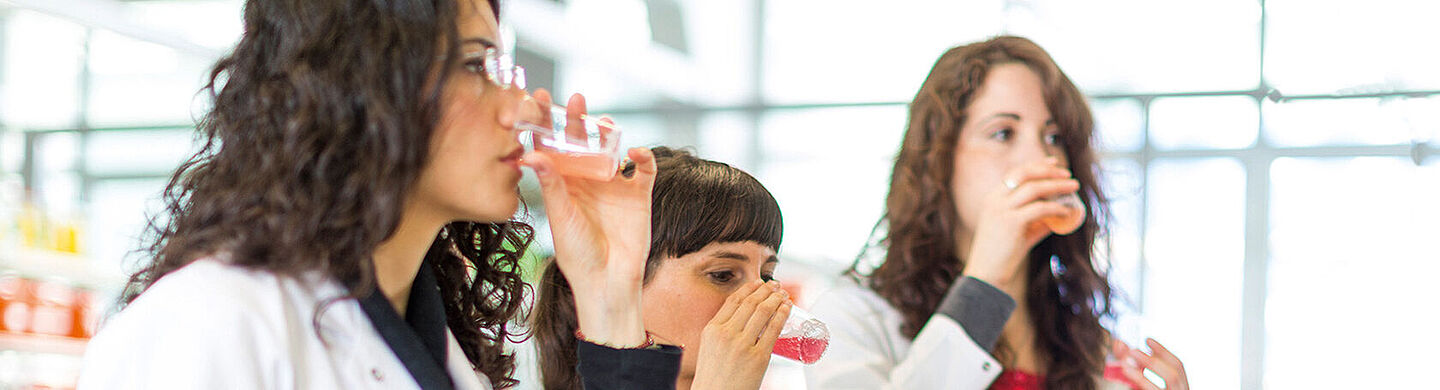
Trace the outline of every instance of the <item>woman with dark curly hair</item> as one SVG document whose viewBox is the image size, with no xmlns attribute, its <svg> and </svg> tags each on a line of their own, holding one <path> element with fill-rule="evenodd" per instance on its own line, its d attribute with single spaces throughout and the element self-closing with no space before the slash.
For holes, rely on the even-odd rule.
<svg viewBox="0 0 1440 390">
<path fill-rule="evenodd" d="M 1111 314 L 1111 289 L 1104 267 L 1091 258 L 1109 208 L 1098 184 L 1092 117 L 1083 96 L 1043 49 L 1027 39 L 1007 36 L 953 48 L 940 57 L 910 106 L 909 124 L 893 170 L 884 216 L 876 229 L 883 254 L 876 269 L 864 266 L 865 255 L 847 273 L 852 279 L 816 302 L 813 312 L 829 324 L 832 337 L 828 357 L 807 368 L 807 381 L 813 389 L 1044 389 L 1092 389 L 1113 386 L 1156 387 L 1139 370 L 1150 369 L 1163 378 L 1167 389 L 1189 388 L 1180 361 L 1152 339 L 1153 356 L 1112 341 L 1099 320 Z M 1107 353 L 1129 362 L 1121 372 L 1104 372 Z"/>
<path fill-rule="evenodd" d="M 206 89 L 215 105 L 199 124 L 204 147 L 176 171 L 164 192 L 167 216 L 152 220 L 148 263 L 132 276 L 119 311 L 90 343 L 79 387 L 138 389 L 475 389 L 513 387 L 514 356 L 503 345 L 519 333 L 506 325 L 521 311 L 525 289 L 517 262 L 532 240 L 532 228 L 516 220 L 522 149 L 513 127 L 524 91 L 519 71 L 501 57 L 496 0 L 409 0 L 369 1 L 249 0 L 244 7 L 245 32 L 233 53 L 217 62 Z M 673 382 L 680 355 L 676 347 L 648 347 L 640 312 L 640 277 L 647 252 L 650 192 L 655 170 L 649 151 L 635 148 L 628 155 L 638 165 L 634 176 L 604 182 L 560 177 L 546 156 L 522 156 L 540 177 L 558 254 L 575 290 L 582 340 L 580 373 L 593 388 L 633 388 Z M 570 106 L 578 116 L 584 104 L 577 95 Z M 537 90 L 534 99 L 548 102 L 550 95 Z"/>
</svg>

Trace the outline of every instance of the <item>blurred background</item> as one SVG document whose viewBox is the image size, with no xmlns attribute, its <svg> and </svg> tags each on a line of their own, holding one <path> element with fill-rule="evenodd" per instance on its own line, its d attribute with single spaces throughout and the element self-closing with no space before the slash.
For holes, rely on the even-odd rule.
<svg viewBox="0 0 1440 390">
<path fill-rule="evenodd" d="M 705 158 L 730 163 L 756 175 L 777 197 L 787 220 L 778 276 L 808 302 L 854 262 L 881 213 L 891 167 L 906 120 L 906 105 L 944 49 L 999 34 L 1025 35 L 1045 47 L 1091 100 L 1103 153 L 1103 178 L 1116 212 L 1102 258 L 1113 266 L 1112 280 L 1121 291 L 1121 314 L 1112 327 L 1124 340 L 1160 339 L 1182 358 L 1196 389 L 1377 388 L 1414 384 L 1439 362 L 1440 336 L 1434 330 L 1433 278 L 1440 270 L 1440 61 L 1440 5 L 1422 0 L 1333 1 L 1279 0 L 1143 1 L 986 0 L 865 2 L 850 0 L 503 0 L 503 32 L 535 87 L 586 94 L 593 112 L 609 113 L 624 130 L 626 146 L 690 146 Z M 194 121 L 210 104 L 198 92 L 211 65 L 239 39 L 241 0 L 0 0 L 0 316 L 0 388 L 71 388 L 87 338 L 141 257 L 131 253 L 170 173 L 194 148 Z M 804 381 L 794 363 L 777 362 L 766 380 L 769 388 L 800 388 Z M 521 183 L 542 236 L 536 254 L 550 251 L 533 179 Z"/>
</svg>

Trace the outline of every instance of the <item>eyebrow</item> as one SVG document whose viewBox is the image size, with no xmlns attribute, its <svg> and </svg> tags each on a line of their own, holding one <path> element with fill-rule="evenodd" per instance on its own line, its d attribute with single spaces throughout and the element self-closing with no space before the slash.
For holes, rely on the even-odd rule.
<svg viewBox="0 0 1440 390">
<path fill-rule="evenodd" d="M 748 262 L 749 258 L 742 254 L 730 251 L 719 251 L 713 254 L 713 256 L 715 258 L 734 260 L 745 262 Z M 772 255 L 765 260 L 764 263 L 778 263 L 779 261 L 778 257 Z"/>
<path fill-rule="evenodd" d="M 1003 118 L 1007 118 L 1012 119 L 1018 121 L 1022 119 L 1018 114 L 1006 112 L 1000 112 L 992 115 L 981 122 L 983 124 L 988 123 L 996 119 Z M 1045 126 L 1055 125 L 1056 123 L 1055 119 L 1052 117 L 1045 122 Z"/>
<path fill-rule="evenodd" d="M 486 38 L 480 37 L 471 37 L 473 38 L 468 38 L 461 41 L 461 45 L 470 44 L 478 44 L 486 48 L 496 48 L 499 46 L 491 40 Z"/>
</svg>

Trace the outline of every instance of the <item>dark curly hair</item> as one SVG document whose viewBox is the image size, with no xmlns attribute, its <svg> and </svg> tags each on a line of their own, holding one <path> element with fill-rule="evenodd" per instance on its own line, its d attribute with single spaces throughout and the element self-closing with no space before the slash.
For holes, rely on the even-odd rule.
<svg viewBox="0 0 1440 390">
<path fill-rule="evenodd" d="M 951 49 L 940 57 L 911 104 L 908 127 L 893 170 L 885 213 L 875 233 L 883 235 L 878 243 L 886 249 L 883 263 L 863 278 L 860 258 L 846 274 L 862 280 L 902 314 L 901 334 L 914 338 L 932 315 L 950 287 L 962 273 L 966 262 L 954 242 L 954 232 L 961 225 L 951 189 L 955 151 L 965 112 L 992 67 L 1015 62 L 1027 66 L 1040 77 L 1047 106 L 1060 130 L 1074 179 L 1081 183 L 1080 197 L 1088 210 L 1084 224 L 1073 234 L 1046 237 L 1028 254 L 1026 308 L 1037 331 L 1037 348 L 1047 365 L 1046 388 L 1094 389 L 1104 362 L 1104 344 L 1108 337 L 1099 320 L 1111 314 L 1111 289 L 1104 267 L 1091 260 L 1096 242 L 1109 215 L 1108 202 L 1098 186 L 1098 164 L 1093 145 L 1093 117 L 1082 94 L 1041 47 L 1026 38 L 1004 36 Z M 995 354 L 1003 358 L 1010 352 L 1003 339 Z M 1058 266 L 1052 269 L 1052 258 L 1058 259 Z"/>
<path fill-rule="evenodd" d="M 203 147 L 176 170 L 164 190 L 165 214 L 151 217 L 143 253 L 150 262 L 133 274 L 120 300 L 123 307 L 162 277 L 200 258 L 225 253 L 232 264 L 285 276 L 318 271 L 348 289 L 348 298 L 363 297 L 377 287 L 371 258 L 378 245 L 394 233 L 402 214 L 402 202 L 426 165 L 433 132 L 439 120 L 440 89 L 449 77 L 446 71 L 433 80 L 433 69 L 454 69 L 459 56 L 458 5 L 457 0 L 329 1 L 287 0 L 247 0 L 244 9 L 244 35 L 233 51 L 214 66 L 204 91 L 213 100 L 213 108 L 198 121 Z M 525 290 L 517 262 L 532 240 L 532 228 L 519 221 L 496 223 L 454 222 L 443 227 L 426 254 L 424 263 L 436 274 L 450 330 L 473 367 L 499 388 L 513 386 L 514 356 L 504 352 L 503 342 L 513 334 L 506 324 L 520 312 Z M 487 0 L 498 18 L 498 0 Z"/>
</svg>

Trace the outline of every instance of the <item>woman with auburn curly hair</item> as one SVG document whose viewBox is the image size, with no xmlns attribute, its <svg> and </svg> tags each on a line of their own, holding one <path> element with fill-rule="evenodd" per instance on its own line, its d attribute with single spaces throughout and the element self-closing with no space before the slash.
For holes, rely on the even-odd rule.
<svg viewBox="0 0 1440 390">
<path fill-rule="evenodd" d="M 876 228 L 884 254 L 877 269 L 862 268 L 863 257 L 846 273 L 852 280 L 816 301 L 813 312 L 831 327 L 831 352 L 807 370 L 808 385 L 815 389 L 983 389 L 1092 389 L 1112 386 L 1157 387 L 1140 374 L 1146 368 L 1160 375 L 1168 389 L 1189 388 L 1178 358 L 1150 339 L 1153 356 L 1112 341 L 1099 319 L 1111 315 L 1111 289 L 1105 271 L 1091 258 L 1109 206 L 1099 187 L 1092 132 L 1093 120 L 1083 96 L 1043 49 L 1027 39 L 1007 36 L 953 48 L 940 57 L 910 106 L 909 124 L 893 170 L 884 216 Z M 1107 353 L 1131 362 L 1117 372 L 1105 372 Z"/>
<path fill-rule="evenodd" d="M 215 105 L 199 124 L 205 146 L 176 171 L 164 192 L 167 216 L 151 221 L 150 262 L 132 276 L 119 311 L 89 344 L 79 388 L 164 389 L 480 389 L 514 387 L 514 358 L 503 345 L 520 332 L 506 326 L 521 311 L 525 289 L 517 262 L 533 238 L 530 226 L 514 220 L 523 150 L 513 127 L 524 92 L 519 70 L 501 59 L 497 1 L 459 0 L 249 0 L 244 7 L 245 32 L 233 53 L 217 62 L 207 87 Z M 600 181 L 559 177 L 545 155 L 523 156 L 540 178 L 558 254 L 575 290 L 583 339 L 581 375 L 592 388 L 634 388 L 674 382 L 680 352 L 674 347 L 647 348 L 639 304 L 640 279 L 647 251 L 650 189 L 656 168 L 648 150 L 634 149 L 628 155 L 638 165 L 634 177 Z M 573 116 L 584 110 L 578 95 L 570 101 Z M 549 102 L 549 94 L 537 90 L 534 99 Z"/>
</svg>

